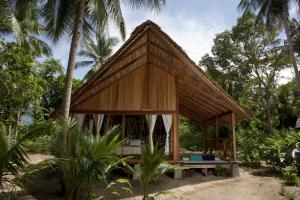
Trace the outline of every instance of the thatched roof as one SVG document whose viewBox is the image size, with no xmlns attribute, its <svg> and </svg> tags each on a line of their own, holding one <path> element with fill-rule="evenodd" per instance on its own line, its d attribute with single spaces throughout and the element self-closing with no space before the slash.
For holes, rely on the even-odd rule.
<svg viewBox="0 0 300 200">
<path fill-rule="evenodd" d="M 71 106 L 71 112 L 77 112 L 76 105 L 80 104 L 110 85 L 115 81 L 146 64 L 150 64 L 160 68 L 175 76 L 178 88 L 179 110 L 180 114 L 199 122 L 206 122 L 213 119 L 217 116 L 222 117 L 225 122 L 230 120 L 225 118 L 228 113 L 235 112 L 237 120 L 242 120 L 249 119 L 250 115 L 228 94 L 210 77 L 190 59 L 183 49 L 170 38 L 166 33 L 161 30 L 159 26 L 151 21 L 147 21 L 135 28 L 130 37 L 114 55 L 105 63 L 103 67 L 80 88 L 75 94 L 72 99 Z"/>
</svg>

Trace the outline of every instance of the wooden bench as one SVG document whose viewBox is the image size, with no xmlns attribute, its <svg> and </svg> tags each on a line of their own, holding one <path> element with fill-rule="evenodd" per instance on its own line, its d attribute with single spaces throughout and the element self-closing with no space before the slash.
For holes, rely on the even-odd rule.
<svg viewBox="0 0 300 200">
<path fill-rule="evenodd" d="M 202 173 L 206 176 L 208 172 L 208 169 L 215 169 L 216 167 L 221 165 L 222 166 L 225 168 L 230 169 L 231 165 L 232 164 L 228 162 L 223 160 L 213 160 L 209 161 L 180 161 L 176 162 L 180 165 L 180 168 L 175 171 L 174 178 L 177 179 L 181 179 L 183 170 L 192 169 L 201 169 Z"/>
</svg>

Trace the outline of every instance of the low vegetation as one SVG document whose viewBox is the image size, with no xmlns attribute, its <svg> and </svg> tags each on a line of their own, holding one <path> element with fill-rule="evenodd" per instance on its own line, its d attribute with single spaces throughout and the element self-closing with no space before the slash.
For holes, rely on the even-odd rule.
<svg viewBox="0 0 300 200">
<path fill-rule="evenodd" d="M 137 168 L 135 172 L 139 178 L 140 183 L 143 193 L 143 200 L 150 200 L 155 199 L 160 195 L 171 195 L 174 193 L 167 191 L 162 191 L 152 196 L 150 196 L 151 190 L 151 183 L 156 180 L 160 178 L 160 176 L 171 170 L 174 170 L 174 167 L 168 164 L 165 159 L 163 152 L 157 147 L 155 147 L 151 152 L 150 148 L 146 148 L 143 152 L 141 156 L 141 164 L 140 168 Z"/>
<path fill-rule="evenodd" d="M 296 198 L 297 193 L 293 191 L 291 191 L 287 189 L 284 187 L 282 187 L 280 193 L 280 194 L 286 198 L 288 200 L 295 200 Z"/>
</svg>

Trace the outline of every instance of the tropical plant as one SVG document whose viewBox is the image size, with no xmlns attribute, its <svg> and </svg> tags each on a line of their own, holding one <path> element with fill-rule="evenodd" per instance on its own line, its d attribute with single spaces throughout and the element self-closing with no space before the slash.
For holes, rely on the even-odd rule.
<svg viewBox="0 0 300 200">
<path fill-rule="evenodd" d="M 238 139 L 237 143 L 239 151 L 239 153 L 244 164 L 247 166 L 255 167 L 260 165 L 262 160 L 260 152 L 261 146 L 265 141 L 266 137 L 266 135 L 263 129 L 263 124 L 261 121 L 257 120 L 253 120 L 253 121 L 246 124 L 241 124 L 237 132 Z"/>
<path fill-rule="evenodd" d="M 179 134 L 180 132 L 179 138 L 180 142 L 179 143 L 181 148 L 188 150 L 195 151 L 199 151 L 203 150 L 204 144 L 204 140 L 205 140 L 203 132 L 204 132 L 199 125 L 192 121 L 187 118 L 181 116 L 180 119 Z"/>
<path fill-rule="evenodd" d="M 18 131 L 20 124 L 21 116 L 29 110 L 33 109 L 38 110 L 40 109 L 40 104 L 45 84 L 44 80 L 38 75 L 36 65 L 32 56 L 25 48 L 15 43 L 11 43 L 3 41 L 0 41 L 0 79 L 1 77 L 0 86 L 0 121 L 10 141 L 11 139 L 18 138 Z"/>
<path fill-rule="evenodd" d="M 28 158 L 24 150 L 26 147 L 25 142 L 30 139 L 34 138 L 38 136 L 42 133 L 46 132 L 52 129 L 52 123 L 41 123 L 30 126 L 30 129 L 26 130 L 24 134 L 21 134 L 21 137 L 17 141 L 13 143 L 9 142 L 7 137 L 5 133 L 0 128 L 0 183 L 0 187 L 2 187 L 4 183 L 13 181 L 13 179 L 8 177 L 8 175 L 12 175 L 15 177 L 19 176 L 21 171 L 28 163 Z"/>
<path fill-rule="evenodd" d="M 40 153 L 44 153 L 48 151 L 50 146 L 49 147 L 49 143 L 52 139 L 53 138 L 49 135 L 42 135 L 40 136 L 26 141 L 25 144 L 26 148 L 24 149 L 29 152 Z"/>
<path fill-rule="evenodd" d="M 162 191 L 158 193 L 153 196 L 150 196 L 151 189 L 150 185 L 152 181 L 157 179 L 158 178 L 162 175 L 171 170 L 175 168 L 174 167 L 168 164 L 165 159 L 163 152 L 156 146 L 156 148 L 155 146 L 152 152 L 150 148 L 148 148 L 144 149 L 141 156 L 141 167 L 136 169 L 136 173 L 139 178 L 140 183 L 143 193 L 143 200 L 148 200 L 155 199 L 158 195 L 172 194 L 171 192 L 167 191 Z"/>
<path fill-rule="evenodd" d="M 280 194 L 285 197 L 286 197 L 287 200 L 295 200 L 296 198 L 297 192 L 291 191 L 284 187 L 282 187 L 280 191 Z"/>
<path fill-rule="evenodd" d="M 66 118 L 68 117 L 70 105 L 72 86 L 73 72 L 76 61 L 77 50 L 80 39 L 85 38 L 90 38 L 90 36 L 94 31 L 99 32 L 103 32 L 103 27 L 108 24 L 108 20 L 113 20 L 116 24 L 121 33 L 123 40 L 125 37 L 125 25 L 121 10 L 121 2 L 117 1 L 101 0 L 102 1 L 86 0 L 47 0 L 42 6 L 42 15 L 44 18 L 45 27 L 49 37 L 56 43 L 63 35 L 71 35 L 71 42 L 66 76 L 65 89 L 63 100 L 62 114 Z M 165 2 L 165 0 L 123 0 L 122 3 L 131 5 L 134 8 L 145 7 L 151 10 L 158 10 Z M 96 27 L 93 31 L 92 27 Z"/>
<path fill-rule="evenodd" d="M 111 56 L 112 52 L 112 48 L 118 43 L 118 39 L 114 37 L 108 37 L 103 34 L 99 35 L 98 33 L 96 37 L 96 42 L 91 39 L 87 41 L 79 52 L 78 55 L 86 57 L 87 57 L 91 60 L 86 60 L 77 62 L 75 66 L 75 68 L 86 67 L 91 67 L 91 68 L 84 77 L 83 80 L 88 80 L 97 70 L 101 68 L 107 59 Z"/>
<path fill-rule="evenodd" d="M 223 166 L 221 165 L 217 165 L 215 169 L 215 172 L 216 176 L 221 176 L 225 177 L 229 175 L 228 169 L 227 169 Z"/>
<path fill-rule="evenodd" d="M 97 135 L 96 137 L 89 135 L 84 136 L 78 129 L 74 120 L 70 118 L 68 119 L 59 121 L 57 128 L 57 135 L 51 146 L 51 151 L 55 158 L 48 161 L 56 164 L 60 177 L 60 178 L 65 190 L 65 195 L 67 199 L 87 199 L 91 194 L 92 186 L 99 181 L 103 181 L 109 185 L 110 183 L 107 178 L 111 171 L 120 164 L 124 164 L 125 157 L 121 159 L 117 154 L 117 150 L 123 142 L 119 137 L 120 128 L 117 125 L 107 131 L 103 136 Z M 119 181 L 128 185 L 126 181 Z"/>
<path fill-rule="evenodd" d="M 37 115 L 37 111 L 35 109 L 35 119 L 41 118 L 48 118 L 47 114 L 51 112 L 56 108 L 58 108 L 61 104 L 64 89 L 65 75 L 63 66 L 62 66 L 60 61 L 55 59 L 49 59 L 37 64 L 38 68 L 38 73 L 39 77 L 43 79 L 44 81 L 45 86 L 42 97 L 41 103 L 40 105 L 42 109 L 41 116 Z M 74 78 L 73 80 L 73 84 L 72 91 L 73 92 L 77 89 L 82 85 L 82 81 Z"/>
<path fill-rule="evenodd" d="M 245 14 L 249 11 L 254 11 L 258 10 L 258 13 L 257 18 L 260 19 L 265 19 L 268 26 L 274 26 L 283 25 L 286 34 L 289 51 L 290 55 L 290 59 L 294 69 L 295 74 L 295 78 L 298 86 L 298 90 L 300 91 L 300 76 L 296 60 L 294 53 L 294 45 L 292 41 L 290 30 L 290 26 L 289 15 L 290 6 L 294 3 L 296 3 L 300 8 L 300 1 L 298 0 L 295 1 L 291 0 L 241 0 L 239 6 L 241 9 L 245 10 Z"/>
<path fill-rule="evenodd" d="M 299 174 L 300 172 L 298 172 L 297 166 L 292 164 L 293 165 L 288 166 L 283 169 L 283 179 L 284 179 L 286 184 L 289 185 L 294 185 L 299 186 L 300 184 L 300 179 Z"/>
<path fill-rule="evenodd" d="M 51 56 L 52 54 L 52 50 L 48 44 L 40 38 L 40 34 L 43 33 L 43 28 L 39 22 L 38 4 L 38 0 L 15 0 L 17 1 L 0 0 L 0 33 L 8 34 L 12 33 L 14 36 L 16 42 L 27 50 L 32 56 L 37 57 L 42 55 Z"/>
<path fill-rule="evenodd" d="M 217 35 L 214 40 L 214 44 L 212 48 L 212 55 L 205 55 L 199 63 L 207 68 L 207 72 L 215 78 L 223 88 L 244 106 L 249 108 L 254 115 L 267 122 L 267 132 L 272 133 L 276 122 L 274 116 L 276 113 L 275 105 L 277 101 L 276 92 L 278 86 L 277 81 L 282 70 L 288 67 L 289 61 L 286 51 L 281 48 L 276 47 L 278 44 L 278 36 L 279 32 L 277 28 L 268 29 L 262 20 L 258 20 L 254 13 L 247 12 L 246 14 L 239 18 L 236 25 L 229 31 L 225 31 Z"/>
</svg>

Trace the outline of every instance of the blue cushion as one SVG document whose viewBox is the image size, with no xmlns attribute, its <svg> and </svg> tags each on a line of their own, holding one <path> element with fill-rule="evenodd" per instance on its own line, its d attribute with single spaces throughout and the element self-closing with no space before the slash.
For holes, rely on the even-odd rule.
<svg viewBox="0 0 300 200">
<path fill-rule="evenodd" d="M 208 161 L 215 160 L 215 159 L 214 155 L 203 155 L 203 159 L 204 161 Z"/>
<path fill-rule="evenodd" d="M 190 160 L 193 161 L 203 161 L 202 155 L 196 154 L 192 154 L 194 155 L 190 155 Z"/>
</svg>

